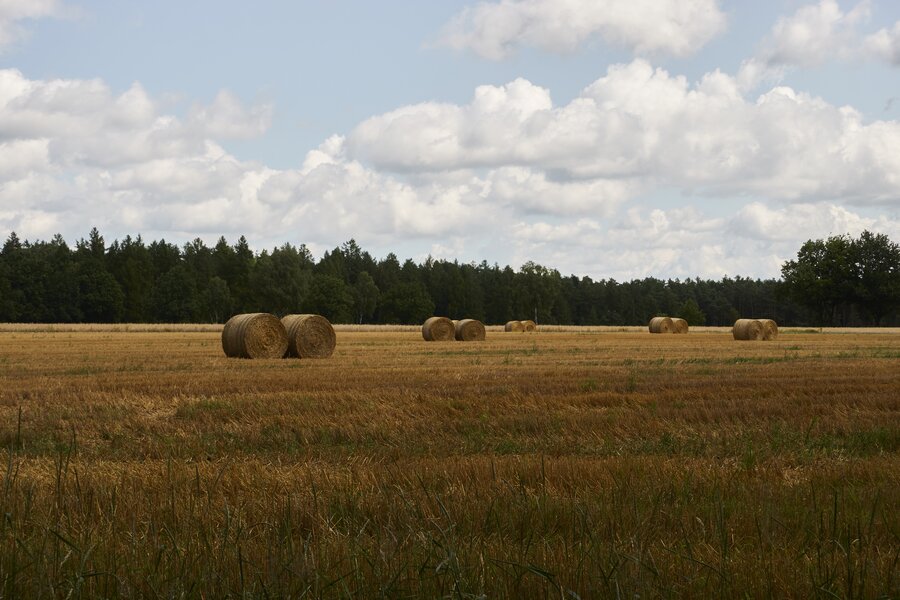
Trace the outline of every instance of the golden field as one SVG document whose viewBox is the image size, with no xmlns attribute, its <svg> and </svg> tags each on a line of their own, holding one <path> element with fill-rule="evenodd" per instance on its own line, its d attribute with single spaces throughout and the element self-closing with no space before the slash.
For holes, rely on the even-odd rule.
<svg viewBox="0 0 900 600">
<path fill-rule="evenodd" d="M 702 329 L 686 336 L 648 334 L 637 328 L 548 328 L 535 334 L 489 332 L 486 343 L 425 343 L 416 329 L 339 326 L 336 353 L 328 360 L 247 361 L 223 357 L 217 326 L 32 326 L 0 325 L 0 443 L 3 473 L 0 501 L 0 598 L 154 597 L 452 597 L 779 597 L 896 598 L 900 585 L 900 339 L 898 331 L 784 330 L 776 342 L 734 342 L 726 329 Z"/>
</svg>

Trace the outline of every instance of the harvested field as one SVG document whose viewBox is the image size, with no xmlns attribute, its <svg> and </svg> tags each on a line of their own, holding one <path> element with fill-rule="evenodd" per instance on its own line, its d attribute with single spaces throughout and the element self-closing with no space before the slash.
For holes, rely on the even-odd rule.
<svg viewBox="0 0 900 600">
<path fill-rule="evenodd" d="M 0 333 L 24 333 L 29 332 L 62 333 L 93 332 L 102 333 L 119 332 L 126 333 L 177 332 L 222 332 L 223 324 L 145 324 L 141 323 L 103 324 L 54 324 L 0 323 Z M 584 326 L 562 325 L 537 325 L 536 331 L 548 333 L 572 333 L 583 334 L 606 333 L 630 333 L 647 332 L 647 327 L 642 325 L 630 326 Z M 877 334 L 881 335 L 900 334 L 900 328 L 874 327 L 864 328 L 838 327 L 790 327 L 779 329 L 780 333 L 823 334 Z M 336 324 L 332 324 L 336 332 L 361 332 L 380 333 L 421 332 L 421 325 Z M 690 333 L 724 333 L 731 334 L 732 326 L 690 326 Z M 485 325 L 486 332 L 504 332 L 505 325 Z"/>
<path fill-rule="evenodd" d="M 337 329 L 337 347 L 329 361 L 234 361 L 222 356 L 218 330 L 45 330 L 0 326 L 0 442 L 4 489 L 0 497 L 0 589 L 3 597 L 69 596 L 260 597 L 424 596 L 429 597 L 654 597 L 659 596 L 890 597 L 898 591 L 900 476 L 900 335 L 883 330 L 868 334 L 782 328 L 778 339 L 761 345 L 735 342 L 728 329 L 691 328 L 692 336 L 650 336 L 643 327 L 630 331 L 584 328 L 526 336 L 498 333 L 477 344 L 428 344 L 417 327 L 398 331 Z"/>
</svg>

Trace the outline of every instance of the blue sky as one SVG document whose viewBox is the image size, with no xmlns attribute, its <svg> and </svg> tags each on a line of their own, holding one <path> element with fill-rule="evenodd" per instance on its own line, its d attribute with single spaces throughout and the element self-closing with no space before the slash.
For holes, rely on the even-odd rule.
<svg viewBox="0 0 900 600">
<path fill-rule="evenodd" d="M 777 275 L 778 267 L 807 238 L 874 228 L 900 239 L 900 3 L 891 1 L 779 0 L 752 3 L 721 0 L 527 0 L 431 2 L 109 2 L 0 0 L 0 159 L 0 233 L 43 239 L 58 231 L 72 242 L 96 224 L 108 238 L 137 233 L 179 241 L 245 234 L 256 247 L 305 242 L 318 253 L 353 237 L 372 252 L 518 264 L 528 260 L 591 277 Z"/>
</svg>

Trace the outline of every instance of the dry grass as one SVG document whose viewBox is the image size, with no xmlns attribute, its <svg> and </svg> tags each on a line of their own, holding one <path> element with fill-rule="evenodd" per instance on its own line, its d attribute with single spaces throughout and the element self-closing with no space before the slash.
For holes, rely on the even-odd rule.
<svg viewBox="0 0 900 600">
<path fill-rule="evenodd" d="M 0 323 L 0 333 L 51 332 L 65 333 L 80 332 L 114 332 L 137 333 L 166 332 L 222 332 L 223 324 L 148 324 L 144 323 L 102 324 L 54 324 Z M 544 333 L 578 333 L 583 334 L 606 333 L 638 333 L 647 331 L 647 326 L 584 326 L 562 325 L 537 325 L 537 331 Z M 900 328 L 877 327 L 859 328 L 846 327 L 842 328 L 832 327 L 789 327 L 780 329 L 779 333 L 785 333 L 869 334 L 885 335 L 890 334 L 900 334 Z M 332 324 L 336 332 L 362 332 L 379 333 L 421 332 L 421 325 L 367 324 Z M 731 333 L 732 326 L 690 326 L 690 333 Z M 504 332 L 505 325 L 485 325 L 486 332 Z"/>
<path fill-rule="evenodd" d="M 138 333 L 161 332 L 222 332 L 224 324 L 186 324 L 182 323 L 164 324 L 140 323 L 104 324 L 82 323 L 75 324 L 67 323 L 44 324 L 39 323 L 0 323 L 0 332 L 60 332 L 64 333 L 75 332 L 117 332 Z"/>
<path fill-rule="evenodd" d="M 696 336 L 651 336 L 644 331 L 596 334 L 596 329 L 528 336 L 495 333 L 480 345 L 433 345 L 422 341 L 420 330 L 359 332 L 338 328 L 337 348 L 330 361 L 231 361 L 222 356 L 217 332 L 7 331 L 0 333 L 0 440 L 3 484 L 0 493 L 0 585 L 1 597 L 263 597 L 479 597 L 717 596 L 870 598 L 897 594 L 900 475 L 900 337 L 892 333 L 811 335 L 783 329 L 777 341 L 764 344 L 737 344 L 725 328 Z"/>
</svg>

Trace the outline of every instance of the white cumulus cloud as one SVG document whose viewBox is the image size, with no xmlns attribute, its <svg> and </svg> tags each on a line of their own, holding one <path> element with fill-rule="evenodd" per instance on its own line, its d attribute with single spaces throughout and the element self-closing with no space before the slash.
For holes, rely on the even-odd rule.
<svg viewBox="0 0 900 600">
<path fill-rule="evenodd" d="M 783 262 L 794 257 L 800 244 L 807 239 L 847 233 L 857 235 L 865 229 L 887 234 L 896 240 L 900 235 L 900 220 L 886 217 L 867 217 L 837 205 L 806 204 L 775 207 L 759 202 L 751 202 L 729 217 L 712 217 L 695 208 L 651 209 L 629 208 L 621 217 L 607 224 L 593 219 L 583 219 L 562 223 L 542 221 L 517 224 L 511 232 L 517 261 L 532 260 L 552 265 L 564 265 L 568 271 L 615 278 L 619 280 L 649 276 L 689 278 L 693 277 L 718 278 L 726 275 L 777 276 Z"/>
<path fill-rule="evenodd" d="M 779 18 L 755 55 L 742 63 L 738 78 L 744 89 L 753 89 L 762 83 L 780 80 L 789 69 L 816 67 L 831 61 L 861 61 L 873 59 L 900 66 L 900 21 L 891 29 L 885 28 L 866 36 L 862 29 L 869 21 L 872 11 L 871 0 L 863 0 L 845 11 L 836 0 L 821 0 L 817 3 L 801 6 L 792 15 Z"/>
<path fill-rule="evenodd" d="M 896 237 L 900 236 L 900 221 L 883 216 L 875 218 L 861 215 L 839 205 L 831 204 L 822 205 L 806 204 L 797 204 L 777 209 L 760 202 L 753 202 L 741 208 L 729 222 L 729 230 L 743 237 L 778 242 L 792 242 L 796 240 L 845 234 L 858 235 L 866 229 L 878 231 Z"/>
<path fill-rule="evenodd" d="M 25 20 L 59 16 L 63 15 L 65 9 L 58 0 L 0 0 L 0 52 L 7 46 L 20 40 L 26 35 L 26 31 L 20 23 Z"/>
<path fill-rule="evenodd" d="M 156 102 L 149 97 L 141 85 L 136 83 L 123 93 L 116 96 L 102 80 L 75 80 L 71 79 L 29 80 L 17 69 L 0 70 L 0 141 L 8 139 L 48 139 L 48 150 L 54 161 L 70 166 L 105 166 L 163 159 L 195 152 L 205 152 L 205 140 L 244 138 L 263 133 L 268 126 L 272 114 L 269 106 L 244 107 L 233 95 L 222 91 L 209 106 L 195 106 L 185 120 L 162 113 Z"/>
<path fill-rule="evenodd" d="M 734 78 L 713 72 L 694 84 L 640 60 L 613 67 L 568 104 L 554 105 L 549 91 L 520 78 L 504 86 L 481 86 L 467 105 L 423 103 L 372 117 L 345 135 L 332 135 L 286 170 L 238 159 L 227 150 L 227 139 L 259 135 L 269 124 L 270 106 L 246 106 L 225 91 L 206 106 L 196 104 L 183 114 L 171 114 L 138 83 L 117 94 L 102 80 L 39 80 L 12 69 L 0 70 L 0 233 L 14 230 L 29 240 L 63 233 L 70 241 L 96 226 L 109 237 L 140 233 L 173 241 L 245 234 L 258 247 L 301 241 L 316 249 L 330 248 L 352 237 L 377 254 L 402 248 L 520 265 L 527 260 L 594 277 L 772 275 L 806 238 L 867 229 L 900 234 L 896 211 L 900 194 L 900 133 L 895 121 L 866 122 L 857 112 L 781 87 L 752 100 L 742 96 Z M 698 193 L 713 199 L 738 198 L 731 214 L 710 215 L 694 207 Z M 681 197 L 683 206 L 663 209 L 651 205 L 658 192 Z"/>
<path fill-rule="evenodd" d="M 870 11 L 869 2 L 861 2 L 845 13 L 836 0 L 821 0 L 818 4 L 808 5 L 800 8 L 791 17 L 782 17 L 776 22 L 769 39 L 765 44 L 765 58 L 771 64 L 786 64 L 804 66 L 814 66 L 820 64 L 833 57 L 852 53 L 857 40 L 857 28 L 868 18 Z"/>
<path fill-rule="evenodd" d="M 523 44 L 557 52 L 570 52 L 594 37 L 609 43 L 624 47 L 640 55 L 653 54 L 690 55 L 726 28 L 726 19 L 716 0 L 609 0 L 602 2 L 591 0 L 501 0 L 494 2 L 483 2 L 463 10 L 446 26 L 441 41 L 452 48 L 470 50 L 485 58 L 497 60 L 507 57 Z"/>
<path fill-rule="evenodd" d="M 893 121 L 866 122 L 860 113 L 784 87 L 775 88 L 752 101 L 742 96 L 737 80 L 719 72 L 710 73 L 695 85 L 639 59 L 627 65 L 616 65 L 568 104 L 554 105 L 547 90 L 520 79 L 505 86 L 482 86 L 468 105 L 426 103 L 404 107 L 366 120 L 350 133 L 346 142 L 349 155 L 379 169 L 401 173 L 430 173 L 463 169 L 524 168 L 544 173 L 545 180 L 594 182 L 599 188 L 580 194 L 596 197 L 594 202 L 572 200 L 571 211 L 601 210 L 608 199 L 627 196 L 627 190 L 659 185 L 710 195 L 761 195 L 795 201 L 837 199 L 863 204 L 900 203 L 900 123 Z M 548 195 L 544 203 L 546 211 L 560 212 L 561 204 Z M 539 209 L 540 199 L 529 201 L 531 209 Z"/>
<path fill-rule="evenodd" d="M 900 20 L 890 28 L 883 28 L 875 33 L 866 38 L 865 45 L 867 51 L 873 55 L 895 66 L 900 66 Z"/>
</svg>

